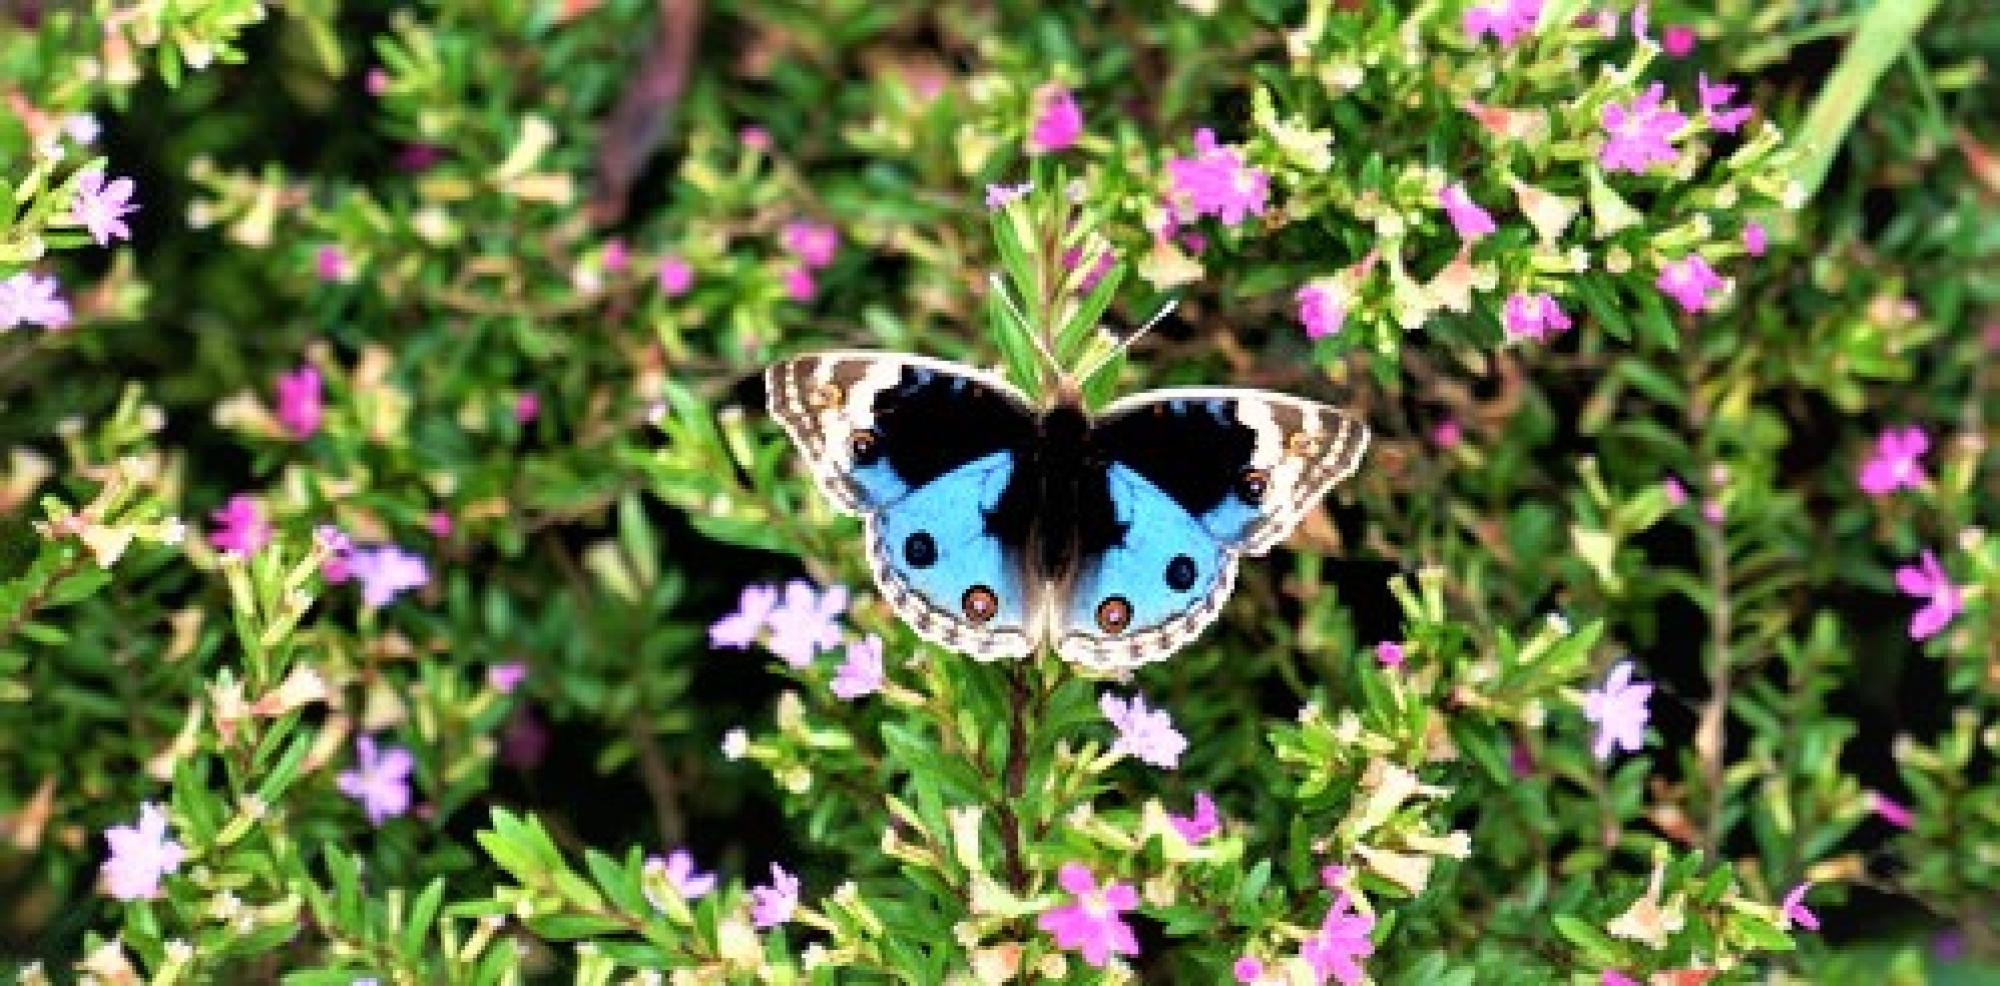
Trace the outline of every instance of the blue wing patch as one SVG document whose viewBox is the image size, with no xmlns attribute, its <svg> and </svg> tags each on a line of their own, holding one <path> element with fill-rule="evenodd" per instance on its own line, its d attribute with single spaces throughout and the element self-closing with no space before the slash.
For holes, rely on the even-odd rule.
<svg viewBox="0 0 2000 986">
<path fill-rule="evenodd" d="M 900 610 L 921 614 L 909 621 L 925 639 L 982 656 L 1030 651 L 1031 600 L 1016 554 L 986 529 L 986 517 L 995 507 L 1014 473 L 1014 454 L 1005 451 L 992 453 L 943 475 L 883 507 L 871 521 L 873 532 L 871 550 L 879 581 Z M 1000 638 L 983 648 L 974 646 L 973 632 Z"/>
</svg>

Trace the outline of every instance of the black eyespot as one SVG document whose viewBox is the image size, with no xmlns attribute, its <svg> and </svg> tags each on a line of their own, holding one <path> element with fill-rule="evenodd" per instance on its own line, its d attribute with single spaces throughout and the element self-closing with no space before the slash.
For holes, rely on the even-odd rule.
<svg viewBox="0 0 2000 986">
<path fill-rule="evenodd" d="M 1132 618 L 1132 609 L 1130 604 L 1124 597 L 1112 596 L 1103 600 L 1097 608 L 1095 616 L 1100 629 L 1111 634 L 1120 633 L 1129 626 Z"/>
<path fill-rule="evenodd" d="M 849 439 L 850 452 L 857 465 L 864 466 L 871 465 L 880 458 L 881 452 L 879 436 L 875 431 L 868 429 L 861 429 L 853 432 Z"/>
<path fill-rule="evenodd" d="M 1189 555 L 1181 554 L 1171 559 L 1165 569 L 1164 576 L 1167 585 L 1176 592 L 1187 592 L 1194 586 L 1199 571 L 1194 560 Z"/>
<path fill-rule="evenodd" d="M 904 542 L 903 551 L 906 562 L 917 568 L 928 568 L 937 561 L 938 553 L 934 538 L 927 532 L 919 531 L 909 535 Z"/>
<path fill-rule="evenodd" d="M 1253 506 L 1261 503 L 1267 491 L 1269 483 L 1268 473 L 1260 469 L 1248 469 L 1243 472 L 1236 482 L 1236 492 L 1239 498 Z"/>
<path fill-rule="evenodd" d="M 976 625 L 980 625 L 992 619 L 998 612 L 998 598 L 991 588 L 983 585 L 974 585 L 967 589 L 962 598 L 962 610 L 966 618 Z"/>
</svg>

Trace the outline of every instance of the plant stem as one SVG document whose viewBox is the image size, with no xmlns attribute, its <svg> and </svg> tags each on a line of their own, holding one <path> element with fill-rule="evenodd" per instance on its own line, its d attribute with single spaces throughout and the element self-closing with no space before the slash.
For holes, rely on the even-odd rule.
<svg viewBox="0 0 2000 986">
<path fill-rule="evenodd" d="M 1008 758 L 1003 780 L 1004 790 L 998 809 L 1010 886 L 1017 895 L 1028 892 L 1023 828 L 1015 807 L 1024 796 L 1029 748 L 1027 713 L 1032 694 L 1029 678 L 1034 672 L 1029 661 L 1019 661 L 1008 668 L 1011 712 L 1010 717 Z"/>
<path fill-rule="evenodd" d="M 1709 619 L 1711 634 L 1708 674 L 1709 696 L 1700 713 L 1694 742 L 1704 779 L 1707 818 L 1703 830 L 1703 848 L 1711 857 L 1718 851 L 1722 838 L 1724 798 L 1725 725 L 1733 681 L 1730 648 L 1732 617 L 1727 547 L 1721 523 L 1703 521 L 1698 534 L 1701 562 L 1708 581 L 1711 600 Z"/>
<path fill-rule="evenodd" d="M 1792 168 L 1793 177 L 1810 197 L 1818 191 L 1851 126 L 1872 95 L 1882 74 L 1903 54 L 1917 30 L 1937 6 L 1938 0 L 1877 0 L 1864 15 L 1830 78 L 1819 92 L 1797 133 L 1807 144 Z"/>
</svg>

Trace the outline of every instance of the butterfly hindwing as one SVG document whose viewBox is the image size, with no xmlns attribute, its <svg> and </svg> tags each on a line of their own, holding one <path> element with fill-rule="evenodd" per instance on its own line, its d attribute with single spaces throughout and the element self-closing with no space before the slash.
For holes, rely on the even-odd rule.
<svg viewBox="0 0 2000 986">
<path fill-rule="evenodd" d="M 770 408 L 806 459 L 820 489 L 838 509 L 864 517 L 870 566 L 884 597 L 923 639 L 982 658 L 1022 656 L 1034 649 L 1035 601 L 1019 561 L 1028 532 L 987 520 L 1035 435 L 1034 413 L 1018 392 L 999 378 L 968 367 L 917 357 L 859 352 L 837 352 L 801 357 L 773 365 L 766 374 Z M 990 615 L 973 619 L 967 606 L 990 596 Z"/>
</svg>

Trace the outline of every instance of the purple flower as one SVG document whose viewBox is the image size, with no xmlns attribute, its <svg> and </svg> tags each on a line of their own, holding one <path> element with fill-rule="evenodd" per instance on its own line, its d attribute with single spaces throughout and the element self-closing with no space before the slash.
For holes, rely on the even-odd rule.
<svg viewBox="0 0 2000 986">
<path fill-rule="evenodd" d="M 1254 984 L 1264 975 L 1264 967 L 1262 962 L 1253 956 L 1245 955 L 1238 958 L 1232 967 L 1232 974 L 1236 982 L 1240 984 Z"/>
<path fill-rule="evenodd" d="M 348 559 L 348 573 L 361 581 L 364 605 L 379 609 L 404 592 L 425 585 L 429 579 L 427 564 L 422 557 L 406 551 L 397 545 L 389 544 L 355 550 Z"/>
<path fill-rule="evenodd" d="M 838 231 L 830 224 L 802 220 L 785 224 L 782 233 L 782 245 L 797 257 L 809 268 L 817 269 L 829 266 L 833 261 L 839 242 Z"/>
<path fill-rule="evenodd" d="M 1138 946 L 1134 932 L 1118 915 L 1136 909 L 1139 900 L 1136 891 L 1130 884 L 1112 881 L 1100 889 L 1094 876 L 1084 864 L 1070 861 L 1059 868 L 1058 883 L 1076 898 L 1076 902 L 1050 908 L 1042 913 L 1037 922 L 1040 929 L 1053 935 L 1058 948 L 1081 952 L 1087 964 L 1102 969 L 1114 954 L 1137 956 Z"/>
<path fill-rule="evenodd" d="M 1029 194 L 1033 189 L 1033 181 L 1025 181 L 1015 185 L 995 184 L 987 184 L 985 203 L 988 210 L 999 210 Z"/>
<path fill-rule="evenodd" d="M 1926 549 L 1921 555 L 1919 565 L 1899 567 L 1895 573 L 1896 585 L 1907 594 L 1927 601 L 1914 615 L 1908 628 L 1912 640 L 1921 641 L 1932 637 L 1950 623 L 1963 608 L 1963 590 L 1952 582 L 1933 551 Z"/>
<path fill-rule="evenodd" d="M 805 267 L 796 267 L 788 270 L 781 276 L 786 295 L 790 300 L 800 303 L 808 303 L 815 297 L 817 289 L 816 281 L 810 270 Z"/>
<path fill-rule="evenodd" d="M 660 290 L 669 297 L 679 297 L 687 293 L 692 287 L 694 275 L 693 267 L 683 258 L 670 256 L 662 259 L 657 266 L 656 275 Z"/>
<path fill-rule="evenodd" d="M 1628 660 L 1616 665 L 1602 688 L 1585 692 L 1584 716 L 1598 727 L 1593 749 L 1594 756 L 1601 760 L 1608 758 L 1615 747 L 1634 753 L 1644 747 L 1644 733 L 1648 718 L 1647 702 L 1653 690 L 1653 684 L 1632 682 L 1633 666 Z"/>
<path fill-rule="evenodd" d="M 1299 288 L 1294 297 L 1298 307 L 1298 317 L 1310 339 L 1317 339 L 1338 333 L 1342 328 L 1347 312 L 1345 296 L 1333 278 L 1320 278 L 1309 282 Z"/>
<path fill-rule="evenodd" d="M 1697 38 L 1694 30 L 1689 25 L 1667 25 L 1663 30 L 1661 43 L 1666 54 L 1674 58 L 1685 58 L 1691 54 L 1696 46 Z"/>
<path fill-rule="evenodd" d="M 502 763 L 521 771 L 532 771 L 542 762 L 550 742 L 548 729 L 529 707 L 516 707 L 501 736 L 499 757 Z"/>
<path fill-rule="evenodd" d="M 1495 231 L 1496 225 L 1488 212 L 1470 199 L 1462 182 L 1446 186 L 1440 193 L 1440 203 L 1453 227 L 1461 239 L 1469 244 Z"/>
<path fill-rule="evenodd" d="M 218 527 L 209 537 L 210 542 L 219 549 L 247 558 L 251 557 L 269 543 L 273 535 L 272 528 L 265 518 L 257 501 L 250 496 L 239 494 L 228 500 L 224 507 L 211 515 Z"/>
<path fill-rule="evenodd" d="M 772 882 L 769 886 L 761 885 L 751 887 L 753 925 L 760 929 L 772 927 L 790 921 L 799 902 L 800 880 L 775 863 L 771 865 Z"/>
<path fill-rule="evenodd" d="M 1870 811 L 1897 828 L 1907 830 L 1913 827 L 1915 819 L 1914 814 L 1910 808 L 1878 792 L 1869 791 L 1867 795 L 1867 803 Z"/>
<path fill-rule="evenodd" d="M 1789 922 L 1814 932 L 1820 929 L 1819 918 L 1805 906 L 1804 900 L 1812 885 L 1809 880 L 1792 888 L 1784 897 L 1781 906 L 1781 915 Z"/>
<path fill-rule="evenodd" d="M 1679 303 L 1686 313 L 1695 314 L 1713 308 L 1714 292 L 1720 292 L 1725 283 L 1700 254 L 1690 254 L 1682 259 L 1665 263 L 1656 282 L 1656 287 Z"/>
<path fill-rule="evenodd" d="M 1194 812 L 1189 816 L 1167 815 L 1169 824 L 1190 844 L 1200 843 L 1220 829 L 1220 818 L 1216 805 L 1207 791 L 1196 793 Z"/>
<path fill-rule="evenodd" d="M 513 661 L 491 666 L 488 670 L 487 680 L 490 687 L 503 694 L 510 694 L 515 691 L 528 675 L 528 668 L 525 662 Z"/>
<path fill-rule="evenodd" d="M 1533 293 L 1515 292 L 1505 304 L 1503 322 L 1507 335 L 1545 341 L 1551 336 L 1568 330 L 1572 324 L 1570 319 L 1551 295 L 1545 292 Z"/>
<path fill-rule="evenodd" d="M 740 142 L 749 149 L 760 152 L 769 151 L 773 145 L 773 139 L 768 130 L 761 126 L 751 125 L 740 128 L 738 136 Z"/>
<path fill-rule="evenodd" d="M 838 646 L 843 636 L 839 621 L 848 603 L 848 592 L 845 586 L 835 585 L 822 594 L 815 591 L 810 583 L 796 579 L 786 586 L 782 602 L 769 613 L 766 622 L 771 632 L 765 646 L 795 669 L 809 665 L 819 651 Z"/>
<path fill-rule="evenodd" d="M 708 628 L 708 639 L 711 648 L 743 649 L 756 640 L 778 603 L 778 589 L 768 584 L 752 584 L 744 587 L 740 594 L 737 609 L 714 623 Z"/>
<path fill-rule="evenodd" d="M 865 639 L 847 644 L 845 662 L 837 668 L 831 687 L 833 694 L 844 700 L 851 700 L 879 692 L 884 682 L 883 641 L 876 634 L 869 634 Z"/>
<path fill-rule="evenodd" d="M 126 825 L 112 827 L 104 834 L 111 856 L 102 864 L 101 872 L 106 892 L 117 900 L 128 901 L 157 897 L 160 892 L 160 881 L 179 867 L 186 854 L 183 846 L 168 837 L 168 818 L 165 809 L 153 802 L 140 805 L 140 817 L 136 826 Z"/>
<path fill-rule="evenodd" d="M 1600 979 L 1600 986 L 1642 986 L 1637 981 L 1614 970 L 1604 970 Z"/>
<path fill-rule="evenodd" d="M 352 275 L 352 268 L 347 258 L 338 245 L 329 244 L 320 246 L 315 250 L 315 267 L 318 278 L 323 282 L 344 282 Z"/>
<path fill-rule="evenodd" d="M 605 271 L 614 274 L 623 273 L 630 265 L 630 248 L 623 238 L 613 238 L 604 245 L 600 257 L 600 264 Z"/>
<path fill-rule="evenodd" d="M 1661 107 L 1665 89 L 1663 83 L 1656 82 L 1629 105 L 1609 104 L 1604 107 L 1601 119 L 1607 138 L 1600 155 L 1600 163 L 1608 170 L 1623 170 L 1633 174 L 1642 174 L 1656 164 L 1672 164 L 1678 157 L 1670 143 L 1671 138 L 1686 124 L 1686 118 L 1674 109 Z"/>
<path fill-rule="evenodd" d="M 1711 84 L 1702 72 L 1698 77 L 1698 95 L 1704 112 L 1708 117 L 1708 126 L 1716 131 L 1734 134 L 1753 111 L 1748 105 L 1731 109 L 1727 104 L 1734 97 L 1736 86 L 1724 83 Z"/>
<path fill-rule="evenodd" d="M 1149 710 L 1142 695 L 1135 694 L 1127 701 L 1107 692 L 1100 696 L 1100 709 L 1117 730 L 1119 735 L 1111 748 L 1112 752 L 1134 756 L 1144 762 L 1165 769 L 1175 769 L 1188 741 L 1174 728 L 1170 714 L 1164 710 Z"/>
<path fill-rule="evenodd" d="M 1765 254 L 1767 247 L 1767 231 L 1761 223 L 1750 222 L 1743 228 L 1742 239 L 1746 250 L 1752 257 L 1760 257 Z"/>
<path fill-rule="evenodd" d="M 391 80 L 390 76 L 385 68 L 378 66 L 369 69 L 364 78 L 364 88 L 369 95 L 379 97 L 385 94 L 389 87 Z"/>
<path fill-rule="evenodd" d="M 668 885 L 674 889 L 684 901 L 696 900 L 712 892 L 717 884 L 717 877 L 712 873 L 699 873 L 692 855 L 684 849 L 675 849 L 663 859 L 657 856 L 649 857 L 644 864 L 646 871 L 661 871 Z M 663 909 L 657 901 L 653 901 L 648 890 L 647 896 L 657 909 Z"/>
<path fill-rule="evenodd" d="M 321 376 L 317 368 L 307 365 L 291 373 L 281 373 L 276 377 L 277 417 L 280 423 L 294 439 L 304 440 L 316 434 L 321 425 L 323 409 Z"/>
<path fill-rule="evenodd" d="M 1026 141 L 1026 152 L 1032 156 L 1064 150 L 1074 145 L 1081 136 L 1083 123 L 1081 111 L 1073 96 L 1065 87 L 1053 85 L 1042 90 L 1038 97 L 1039 108 L 1031 124 Z"/>
<path fill-rule="evenodd" d="M 1166 164 L 1171 198 L 1182 221 L 1189 221 L 1202 215 L 1213 215 L 1226 225 L 1236 226 L 1250 215 L 1261 214 L 1265 208 L 1268 191 L 1268 175 L 1246 163 L 1240 149 L 1216 145 L 1212 130 L 1203 127 L 1195 133 L 1196 154 L 1192 157 L 1171 159 Z"/>
<path fill-rule="evenodd" d="M 1475 41 L 1490 33 L 1505 47 L 1511 47 L 1520 36 L 1534 30 L 1542 12 L 1542 0 L 1505 0 L 1497 4 L 1480 4 L 1469 7 L 1463 15 L 1463 26 L 1468 35 Z"/>
<path fill-rule="evenodd" d="M 49 329 L 61 328 L 69 323 L 72 313 L 68 302 L 59 296 L 61 284 L 53 275 L 42 277 L 24 270 L 0 282 L 0 330 L 7 330 L 23 324 L 33 324 Z"/>
<path fill-rule="evenodd" d="M 1677 508 L 1686 504 L 1688 500 L 1688 493 L 1684 484 L 1677 477 L 1669 475 L 1663 482 L 1663 489 L 1670 506 Z"/>
<path fill-rule="evenodd" d="M 1377 644 L 1375 648 L 1375 656 L 1379 663 L 1386 668 L 1400 668 L 1406 660 L 1405 650 L 1400 642 L 1390 641 L 1384 641 Z"/>
<path fill-rule="evenodd" d="M 1375 922 L 1375 916 L 1351 911 L 1352 905 L 1348 892 L 1339 893 L 1324 919 L 1320 931 L 1301 945 L 1301 955 L 1322 983 L 1330 976 L 1345 986 L 1351 986 L 1365 981 L 1366 973 L 1358 961 L 1372 954 L 1374 946 L 1370 938 Z"/>
<path fill-rule="evenodd" d="M 350 564 L 353 548 L 351 541 L 340 529 L 332 525 L 321 525 L 314 530 L 315 542 L 328 553 L 321 567 L 322 576 L 330 585 L 344 582 L 351 578 Z"/>
<path fill-rule="evenodd" d="M 400 746 L 378 751 L 374 737 L 364 734 L 356 738 L 357 769 L 342 772 L 335 778 L 338 789 L 360 803 L 371 824 L 379 827 L 385 819 L 403 815 L 409 809 L 411 798 L 409 779 L 414 763 L 411 753 Z"/>
<path fill-rule="evenodd" d="M 1859 486 L 1871 496 L 1880 497 L 1900 488 L 1918 489 L 1927 479 L 1920 461 L 1929 448 L 1929 439 L 1920 427 L 1911 426 L 1887 430 L 1878 437 L 1874 453 L 1863 465 L 1859 475 Z"/>
<path fill-rule="evenodd" d="M 130 202 L 136 186 L 130 178 L 118 178 L 106 185 L 103 170 L 94 169 L 83 173 L 77 179 L 70 210 L 75 219 L 86 227 L 99 246 L 107 246 L 113 239 L 129 240 L 131 236 L 129 228 L 122 218 L 139 208 Z"/>
<path fill-rule="evenodd" d="M 518 424 L 526 425 L 538 417 L 541 405 L 538 395 L 531 391 L 524 391 L 517 396 L 513 409 L 513 416 Z"/>
</svg>

